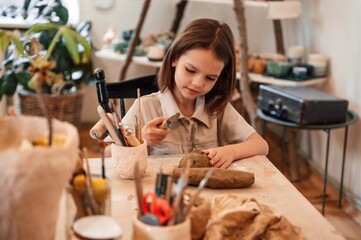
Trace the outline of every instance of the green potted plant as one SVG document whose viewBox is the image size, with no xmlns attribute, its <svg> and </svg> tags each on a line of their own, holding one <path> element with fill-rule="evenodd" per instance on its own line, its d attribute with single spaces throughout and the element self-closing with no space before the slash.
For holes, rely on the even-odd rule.
<svg viewBox="0 0 361 240">
<path fill-rule="evenodd" d="M 91 55 L 91 44 L 89 36 L 89 23 L 81 25 L 75 30 L 64 24 L 68 18 L 67 10 L 62 6 L 60 1 L 54 1 L 58 4 L 55 4 L 52 11 L 48 9 L 44 14 L 49 17 L 49 23 L 44 23 L 36 24 L 29 28 L 21 38 L 14 33 L 6 31 L 0 29 L 0 49 L 4 54 L 4 59 L 0 76 L 0 101 L 3 95 L 12 96 L 17 90 L 19 97 L 21 114 L 42 115 L 42 111 L 39 106 L 33 106 L 37 101 L 35 97 L 36 87 L 39 85 L 45 101 L 51 116 L 74 123 L 76 125 L 80 124 L 80 115 L 82 96 L 80 89 L 80 83 L 93 80 L 91 74 L 92 68 L 90 59 Z M 73 105 L 75 109 L 72 110 L 67 107 L 60 108 L 65 105 Z M 61 10 L 59 14 L 54 10 L 58 8 Z M 59 16 L 54 19 L 54 15 Z M 71 86 L 66 88 L 63 86 Z"/>
</svg>

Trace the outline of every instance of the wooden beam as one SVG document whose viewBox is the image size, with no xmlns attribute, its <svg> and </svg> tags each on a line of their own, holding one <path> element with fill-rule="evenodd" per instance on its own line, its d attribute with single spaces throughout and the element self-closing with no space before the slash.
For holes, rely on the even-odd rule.
<svg viewBox="0 0 361 240">
<path fill-rule="evenodd" d="M 135 31 L 132 35 L 131 44 L 129 49 L 128 50 L 127 55 L 123 68 L 122 68 L 119 81 L 124 80 L 128 69 L 130 64 L 132 60 L 132 57 L 134 53 L 137 43 L 138 38 L 139 38 L 142 27 L 147 13 L 151 2 L 151 0 L 145 0 L 143 6 L 141 14 Z"/>
<path fill-rule="evenodd" d="M 243 103 L 249 116 L 250 121 L 252 126 L 259 129 L 258 123 L 258 119 L 256 111 L 257 110 L 257 106 L 253 99 L 250 88 L 250 83 L 248 65 L 248 47 L 246 27 L 246 22 L 244 12 L 244 6 L 242 0 L 234 0 L 234 10 L 236 15 L 236 19 L 237 19 L 240 38 L 240 61 L 241 67 L 240 65 L 241 73 L 241 94 Z"/>
</svg>

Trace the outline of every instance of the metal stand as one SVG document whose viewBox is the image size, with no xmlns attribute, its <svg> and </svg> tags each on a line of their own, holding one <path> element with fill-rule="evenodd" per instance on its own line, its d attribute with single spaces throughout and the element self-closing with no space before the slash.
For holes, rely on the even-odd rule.
<svg viewBox="0 0 361 240">
<path fill-rule="evenodd" d="M 322 207 L 321 212 L 323 216 L 325 214 L 325 210 L 327 185 L 328 169 L 329 158 L 330 138 L 330 134 L 332 129 L 341 128 L 345 128 L 342 162 L 340 183 L 340 187 L 338 201 L 338 207 L 341 208 L 342 207 L 343 187 L 344 172 L 345 166 L 346 152 L 348 132 L 348 126 L 354 123 L 358 120 L 358 115 L 352 111 L 348 111 L 346 121 L 342 123 L 332 124 L 306 125 L 302 126 L 295 123 L 290 122 L 277 119 L 264 113 L 261 109 L 257 109 L 257 114 L 264 122 L 264 130 L 265 128 L 266 122 L 271 123 L 277 124 L 284 127 L 289 128 L 285 131 L 289 130 L 291 135 L 295 133 L 295 129 L 318 130 L 323 130 L 327 133 L 326 153 L 325 160 L 324 177 L 323 181 L 322 202 Z M 296 161 L 295 150 L 295 144 L 287 144 L 290 152 L 291 172 L 291 176 L 296 182 L 298 179 L 298 169 Z"/>
</svg>

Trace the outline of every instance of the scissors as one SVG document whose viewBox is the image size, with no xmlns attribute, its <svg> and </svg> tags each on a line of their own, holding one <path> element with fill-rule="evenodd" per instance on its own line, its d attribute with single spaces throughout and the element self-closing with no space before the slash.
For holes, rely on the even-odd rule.
<svg viewBox="0 0 361 240">
<path fill-rule="evenodd" d="M 152 192 L 148 192 L 143 196 L 142 203 L 142 208 L 143 214 L 151 214 L 155 215 L 158 219 L 160 224 L 163 225 L 167 222 L 170 216 L 171 210 L 170 204 L 167 200 L 160 198 L 157 197 L 156 193 Z"/>
</svg>

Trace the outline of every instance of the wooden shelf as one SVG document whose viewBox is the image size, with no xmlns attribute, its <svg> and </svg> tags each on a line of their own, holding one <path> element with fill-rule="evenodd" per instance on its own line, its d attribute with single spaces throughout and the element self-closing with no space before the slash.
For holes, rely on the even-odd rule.
<svg viewBox="0 0 361 240">
<path fill-rule="evenodd" d="M 253 82 L 257 83 L 273 85 L 282 86 L 295 86 L 293 87 L 302 86 L 313 86 L 321 84 L 327 81 L 327 77 L 320 77 L 312 79 L 306 80 L 301 80 L 297 81 L 293 80 L 281 79 L 253 73 L 249 73 L 250 81 Z M 237 78 L 240 79 L 240 75 L 241 76 L 239 72 L 237 72 Z"/>
<path fill-rule="evenodd" d="M 266 1 L 243 0 L 244 6 L 247 7 L 251 7 L 266 8 L 268 12 L 267 17 L 271 19 L 283 19 L 298 18 L 301 14 L 301 2 L 297 0 L 293 1 L 273 1 L 275 2 L 267 1 Z M 187 1 L 192 2 L 211 3 L 226 4 L 233 5 L 235 1 L 231 0 L 189 0 Z"/>
<path fill-rule="evenodd" d="M 273 2 L 261 1 L 247 0 L 243 0 L 245 6 L 254 7 L 259 7 L 268 8 L 271 4 L 272 6 Z M 195 2 L 212 3 L 225 4 L 229 4 L 231 5 L 235 2 L 232 0 L 187 0 L 190 2 Z M 298 2 L 297 0 L 296 2 Z M 277 4 L 279 4 L 278 2 Z"/>
<path fill-rule="evenodd" d="M 311 86 L 320 84 L 324 83 L 327 79 L 326 77 L 314 78 L 315 79 L 296 81 L 276 78 L 263 75 L 259 74 L 249 73 L 250 79 L 253 82 L 273 85 L 282 86 Z M 103 49 L 95 52 L 95 56 L 100 58 L 118 61 L 120 62 L 124 62 L 127 55 L 114 52 L 112 49 Z M 146 56 L 134 56 L 132 60 L 135 63 L 140 65 L 152 67 L 156 68 L 160 68 L 162 63 L 161 61 L 149 61 Z M 240 79 L 240 74 L 241 73 L 237 72 L 237 78 Z"/>
<path fill-rule="evenodd" d="M 32 21 L 19 18 L 1 17 L 0 18 L 0 28 L 2 29 L 6 29 L 11 30 L 18 29 L 25 30 L 29 28 L 35 24 L 39 23 L 43 23 L 47 22 L 44 20 L 42 21 L 37 19 Z"/>
<path fill-rule="evenodd" d="M 245 0 L 243 1 L 245 5 L 245 6 L 262 7 L 268 7 L 269 5 L 269 3 L 265 1 L 259 1 Z M 227 4 L 232 4 L 235 2 L 232 0 L 187 0 L 190 2 L 197 2 L 210 3 Z"/>
<path fill-rule="evenodd" d="M 95 52 L 95 56 L 101 58 L 113 60 L 121 62 L 124 62 L 126 58 L 126 56 L 127 55 L 114 52 L 112 49 L 102 49 L 104 50 L 97 51 Z M 158 68 L 160 68 L 162 63 L 161 61 L 151 61 L 145 56 L 133 56 L 132 61 L 133 62 L 140 65 Z"/>
</svg>

